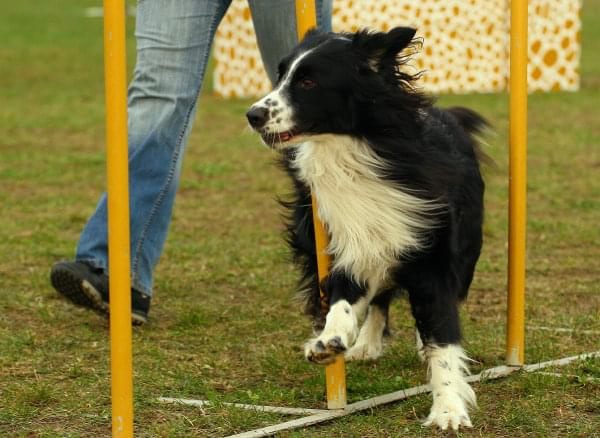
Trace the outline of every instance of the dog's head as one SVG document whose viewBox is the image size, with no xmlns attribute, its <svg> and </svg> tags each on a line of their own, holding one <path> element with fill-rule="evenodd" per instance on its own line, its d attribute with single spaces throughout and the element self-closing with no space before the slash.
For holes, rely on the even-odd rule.
<svg viewBox="0 0 600 438">
<path fill-rule="evenodd" d="M 321 134 L 341 134 L 358 135 L 376 100 L 394 100 L 398 94 L 412 94 L 411 81 L 416 78 L 398 69 L 407 59 L 399 54 L 414 43 L 415 28 L 397 27 L 386 33 L 363 31 L 352 34 L 325 33 L 314 30 L 310 31 L 292 53 L 280 62 L 277 83 L 274 90 L 253 105 L 247 113 L 248 122 L 259 133 L 266 144 L 278 149 L 303 141 L 306 137 Z"/>
</svg>

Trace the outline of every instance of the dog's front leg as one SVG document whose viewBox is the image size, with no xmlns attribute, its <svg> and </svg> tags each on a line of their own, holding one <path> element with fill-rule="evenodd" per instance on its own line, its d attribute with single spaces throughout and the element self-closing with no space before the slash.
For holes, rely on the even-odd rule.
<svg viewBox="0 0 600 438">
<path fill-rule="evenodd" d="M 420 290 L 416 288 L 409 289 L 409 297 L 413 314 L 415 318 L 419 336 L 418 348 L 423 352 L 428 365 L 429 373 L 429 382 L 432 388 L 433 402 L 430 413 L 424 424 L 428 426 L 437 426 L 445 431 L 448 427 L 457 430 L 461 426 L 472 427 L 467 407 L 476 405 L 476 396 L 466 379 L 468 372 L 468 358 L 460 345 L 460 329 L 458 305 L 454 298 L 445 294 L 445 290 L 438 287 L 441 282 L 434 276 L 428 276 L 419 284 L 426 284 L 429 288 Z"/>
<path fill-rule="evenodd" d="M 449 427 L 457 430 L 460 426 L 473 427 L 468 412 L 468 406 L 473 406 L 477 403 L 475 394 L 465 378 L 468 373 L 467 361 L 469 360 L 459 344 L 445 346 L 429 345 L 425 346 L 425 352 L 428 362 L 433 398 L 433 403 L 430 413 L 425 422 L 425 426 L 435 425 L 444 430 Z"/>
<path fill-rule="evenodd" d="M 305 355 L 308 360 L 320 364 L 327 364 L 332 363 L 337 355 L 342 354 L 353 345 L 358 335 L 358 321 L 364 316 L 368 303 L 366 295 L 367 288 L 360 285 L 343 273 L 333 272 L 322 281 L 321 288 L 329 295 L 330 308 L 327 315 L 324 329 L 318 336 L 308 341 L 305 345 Z"/>
</svg>

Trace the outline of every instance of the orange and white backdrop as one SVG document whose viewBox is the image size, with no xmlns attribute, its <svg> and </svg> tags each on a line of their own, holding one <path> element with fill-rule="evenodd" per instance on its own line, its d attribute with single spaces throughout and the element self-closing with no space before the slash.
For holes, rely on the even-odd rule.
<svg viewBox="0 0 600 438">
<path fill-rule="evenodd" d="M 414 55 L 410 68 L 423 72 L 422 84 L 425 90 L 432 93 L 498 92 L 507 89 L 509 60 L 510 0 L 334 0 L 333 31 L 355 31 L 366 27 L 376 30 L 387 30 L 397 25 L 417 27 L 417 36 L 423 37 L 423 47 L 420 53 Z M 577 90 L 579 86 L 580 23 L 581 0 L 529 0 L 529 91 Z M 218 30 L 214 46 L 215 65 L 214 74 L 214 91 L 223 97 L 250 97 L 262 95 L 270 89 L 270 83 L 264 71 L 256 42 L 247 0 L 234 0 Z"/>
</svg>

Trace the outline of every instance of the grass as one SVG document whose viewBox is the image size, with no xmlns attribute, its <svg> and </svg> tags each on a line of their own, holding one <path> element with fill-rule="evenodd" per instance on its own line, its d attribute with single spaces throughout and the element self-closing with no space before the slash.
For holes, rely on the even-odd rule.
<svg viewBox="0 0 600 438">
<path fill-rule="evenodd" d="M 27 1 L 0 4 L 0 132 L 0 205 L 0 436 L 33 437 L 96 437 L 110 434 L 110 391 L 108 325 L 104 318 L 72 306 L 57 296 L 48 283 L 49 267 L 57 260 L 71 257 L 79 234 L 105 184 L 101 20 L 82 17 L 84 7 L 97 5 L 90 0 L 65 0 L 60 3 Z M 272 162 L 272 157 L 246 129 L 243 115 L 250 101 L 225 101 L 213 96 L 207 87 L 189 144 L 169 239 L 157 271 L 151 323 L 134 331 L 135 409 L 136 436 L 147 437 L 221 436 L 281 421 L 284 417 L 227 409 L 218 402 L 235 401 L 291 406 L 324 407 L 323 370 L 303 361 L 300 347 L 311 331 L 298 306 L 290 299 L 296 276 L 281 236 L 282 228 L 274 196 L 288 191 L 288 181 Z M 530 98 L 527 318 L 529 324 L 600 330 L 600 230 L 598 226 L 600 149 L 600 0 L 587 0 L 583 8 L 582 90 L 577 93 L 534 94 Z M 473 415 L 474 429 L 462 432 L 462 437 L 600 436 L 600 386 L 587 378 L 600 376 L 600 360 L 589 360 L 564 369 L 577 378 L 524 374 L 476 385 L 480 405 Z M 480 362 L 474 370 L 501 364 L 504 356 L 507 201 L 507 97 L 503 94 L 442 97 L 441 104 L 465 104 L 483 113 L 498 128 L 488 150 L 499 166 L 487 175 L 485 246 L 469 299 L 462 314 L 468 352 Z M 399 301 L 392 310 L 394 336 L 380 362 L 348 365 L 348 391 L 351 402 L 423 383 L 426 375 L 414 352 L 412 322 L 405 302 Z M 421 428 L 419 421 L 427 415 L 431 399 L 425 395 L 311 428 L 282 434 L 289 437 L 444 436 L 448 434 Z M 527 331 L 527 362 L 550 359 L 598 349 L 597 336 Z M 217 402 L 217 407 L 202 409 L 156 404 L 158 396 L 207 398 Z M 130 21 L 129 54 L 132 67 L 134 49 Z"/>
</svg>

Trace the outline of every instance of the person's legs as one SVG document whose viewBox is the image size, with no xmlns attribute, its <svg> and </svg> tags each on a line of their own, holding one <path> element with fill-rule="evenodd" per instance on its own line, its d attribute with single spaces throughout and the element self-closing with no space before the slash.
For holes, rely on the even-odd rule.
<svg viewBox="0 0 600 438">
<path fill-rule="evenodd" d="M 280 60 L 289 53 L 298 42 L 297 35 L 295 4 L 295 0 L 278 0 L 275 8 L 272 0 L 249 0 L 253 23 L 264 66 L 273 85 L 277 79 L 277 67 Z M 317 18 L 317 26 L 324 31 L 331 31 L 332 0 L 316 0 Z"/>
<path fill-rule="evenodd" d="M 196 104 L 215 31 L 231 0 L 145 0 L 139 2 L 136 23 L 137 61 L 128 96 L 130 211 L 132 286 L 147 295 L 152 294 L 152 272 L 160 256 L 167 233 L 179 177 L 186 140 L 190 130 L 196 109 Z M 95 212 L 88 222 L 79 240 L 75 260 L 83 261 L 106 271 L 108 265 L 107 208 L 106 195 L 104 193 Z"/>
<path fill-rule="evenodd" d="M 184 148 L 196 110 L 196 104 L 215 31 L 232 0 L 139 0 L 136 22 L 137 61 L 128 96 L 130 213 L 133 322 L 145 322 L 152 292 L 152 272 L 160 256 L 167 233 L 180 172 Z M 76 262 L 62 262 L 55 265 L 51 272 L 51 284 L 63 295 L 75 303 L 103 312 L 108 311 L 108 255 L 107 198 L 105 193 L 82 233 L 76 250 Z"/>
</svg>

